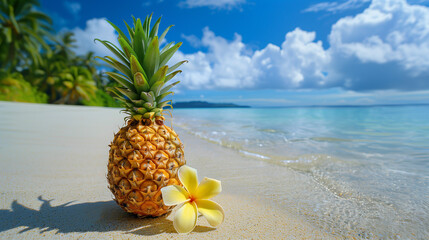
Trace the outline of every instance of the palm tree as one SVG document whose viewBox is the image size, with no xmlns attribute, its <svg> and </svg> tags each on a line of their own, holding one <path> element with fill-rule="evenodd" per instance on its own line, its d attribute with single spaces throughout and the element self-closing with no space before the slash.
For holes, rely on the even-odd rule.
<svg viewBox="0 0 429 240">
<path fill-rule="evenodd" d="M 77 57 L 79 58 L 80 65 L 79 63 L 79 65 L 84 67 L 88 69 L 92 74 L 95 74 L 97 69 L 95 68 L 100 64 L 95 60 L 94 56 L 94 52 L 91 51 L 85 54 L 85 55 Z"/>
<path fill-rule="evenodd" d="M 75 54 L 73 50 L 71 50 L 77 46 L 73 44 L 77 41 L 74 37 L 74 33 L 72 32 L 66 32 L 61 34 L 58 38 L 54 40 L 55 44 L 53 47 L 54 49 L 55 55 L 56 55 L 63 58 L 68 61 L 73 59 L 75 58 Z"/>
<path fill-rule="evenodd" d="M 102 65 L 95 59 L 94 54 L 94 52 L 91 51 L 82 56 L 77 56 L 77 59 L 78 65 L 84 67 L 90 71 L 95 82 L 96 82 L 97 88 L 102 89 L 104 89 L 104 75 L 102 71 L 97 70 L 97 67 Z"/>
<path fill-rule="evenodd" d="M 30 58 L 33 64 L 38 65 L 41 59 L 40 54 L 41 47 L 47 51 L 51 51 L 45 40 L 46 37 L 50 36 L 52 21 L 48 16 L 41 12 L 35 10 L 35 7 L 40 5 L 38 0 L 0 0 L 0 24 L 1 28 L 0 35 L 0 67 L 15 70 L 17 66 L 24 64 L 30 64 Z"/>
<path fill-rule="evenodd" d="M 67 68 L 66 64 L 62 61 L 54 57 L 55 55 L 48 54 L 44 54 L 40 63 L 37 67 L 33 66 L 32 68 L 28 69 L 29 71 L 31 83 L 35 86 L 41 91 L 47 93 L 49 96 L 49 102 L 52 103 L 56 101 L 58 96 L 57 97 L 58 88 L 61 84 L 60 79 L 60 75 L 63 69 Z"/>
<path fill-rule="evenodd" d="M 60 74 L 60 78 L 61 86 L 59 87 L 61 94 L 61 98 L 56 102 L 59 103 L 76 104 L 79 100 L 83 99 L 88 100 L 94 95 L 97 89 L 93 80 L 90 72 L 85 68 L 76 66 L 72 66 Z"/>
<path fill-rule="evenodd" d="M 42 54 L 42 58 L 38 65 L 32 65 L 28 70 L 24 70 L 24 72 L 28 72 L 31 80 L 32 84 L 38 87 L 38 89 L 46 93 L 50 96 L 49 102 L 54 103 L 57 99 L 58 88 L 62 85 L 60 76 L 65 69 L 75 64 L 76 58 L 72 48 L 76 46 L 72 45 L 76 41 L 73 37 L 73 32 L 66 32 L 52 39 L 52 44 L 50 44 L 52 51 L 48 53 L 48 52 Z"/>
<path fill-rule="evenodd" d="M 66 32 L 51 38 L 51 42 L 50 47 L 52 51 L 43 53 L 41 54 L 42 58 L 38 65 L 32 65 L 23 71 L 24 74 L 27 74 L 28 78 L 33 85 L 37 86 L 40 91 L 47 93 L 50 97 L 48 102 L 53 103 L 57 101 L 59 96 L 58 95 L 59 89 L 63 84 L 61 83 L 62 79 L 60 75 L 64 75 L 64 70 L 80 62 L 80 58 L 76 57 L 76 56 L 72 49 L 72 48 L 76 47 L 72 44 L 76 41 L 72 32 Z"/>
</svg>

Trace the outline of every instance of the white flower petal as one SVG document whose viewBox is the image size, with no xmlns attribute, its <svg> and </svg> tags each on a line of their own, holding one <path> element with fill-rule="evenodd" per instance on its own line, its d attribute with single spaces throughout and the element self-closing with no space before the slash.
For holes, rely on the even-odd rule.
<svg viewBox="0 0 429 240">
<path fill-rule="evenodd" d="M 184 165 L 185 166 L 180 167 L 178 171 L 178 173 L 179 179 L 191 196 L 195 191 L 198 185 L 197 170 L 188 166 Z"/>
<path fill-rule="evenodd" d="M 220 225 L 223 222 L 224 218 L 224 211 L 222 207 L 218 204 L 210 200 L 206 200 L 204 199 L 202 200 L 198 200 L 196 201 L 198 210 L 207 220 L 211 226 L 216 227 Z"/>
<path fill-rule="evenodd" d="M 185 189 L 180 186 L 175 185 L 172 185 L 161 188 L 162 196 L 163 201 L 166 206 L 171 206 L 180 204 L 189 200 L 188 198 L 188 194 Z"/>
<path fill-rule="evenodd" d="M 222 190 L 221 183 L 219 180 L 208 178 L 204 178 L 203 180 L 198 186 L 195 193 L 194 197 L 197 199 L 209 199 L 219 194 Z"/>
<path fill-rule="evenodd" d="M 198 215 L 197 212 L 197 207 L 194 201 L 193 203 L 188 202 L 183 204 L 177 211 L 174 216 L 173 223 L 174 227 L 178 233 L 188 233 L 192 231 L 195 228 L 197 220 Z"/>
</svg>

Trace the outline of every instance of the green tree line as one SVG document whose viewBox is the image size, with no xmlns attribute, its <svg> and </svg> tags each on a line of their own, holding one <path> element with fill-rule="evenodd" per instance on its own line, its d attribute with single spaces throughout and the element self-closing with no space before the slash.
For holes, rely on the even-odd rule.
<svg viewBox="0 0 429 240">
<path fill-rule="evenodd" d="M 105 92 L 105 88 L 115 83 L 108 78 L 103 76 L 99 70 L 100 64 L 94 60 L 93 52 L 89 52 L 85 55 L 81 56 L 76 55 L 74 51 L 76 41 L 72 32 L 56 33 L 53 28 L 53 23 L 51 18 L 37 9 L 40 5 L 38 0 L 0 0 L 0 101 L 10 101 L 44 103 L 68 104 L 119 107 L 119 103 Z"/>
</svg>

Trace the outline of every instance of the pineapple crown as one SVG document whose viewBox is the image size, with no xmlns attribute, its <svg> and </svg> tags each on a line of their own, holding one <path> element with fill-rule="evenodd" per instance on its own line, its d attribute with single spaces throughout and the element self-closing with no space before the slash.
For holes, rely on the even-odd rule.
<svg viewBox="0 0 429 240">
<path fill-rule="evenodd" d="M 158 38 L 158 32 L 161 16 L 150 29 L 152 14 L 145 18 L 143 25 L 139 18 L 133 18 L 133 29 L 124 21 L 128 31 L 129 38 L 115 25 L 109 21 L 107 21 L 119 34 L 118 40 L 120 47 L 116 46 L 110 42 L 98 39 L 94 39 L 101 43 L 115 55 L 116 59 L 110 56 L 100 57 L 95 57 L 102 60 L 119 72 L 107 72 L 105 73 L 122 86 L 120 87 L 114 87 L 106 89 L 110 92 L 122 103 L 129 118 L 138 120 L 143 119 L 153 119 L 158 116 L 162 116 L 163 107 L 168 107 L 172 108 L 171 101 L 163 99 L 170 94 L 174 94 L 170 89 L 181 81 L 177 81 L 166 85 L 173 77 L 182 71 L 176 69 L 181 65 L 188 61 L 181 61 L 170 67 L 166 64 L 182 44 L 181 42 L 174 44 L 174 42 L 170 42 L 160 49 L 160 45 L 168 31 L 173 25 L 169 26 Z"/>
</svg>

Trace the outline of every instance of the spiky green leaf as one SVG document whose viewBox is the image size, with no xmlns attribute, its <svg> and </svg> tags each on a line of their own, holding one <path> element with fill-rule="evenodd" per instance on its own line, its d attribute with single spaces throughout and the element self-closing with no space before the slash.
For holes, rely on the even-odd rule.
<svg viewBox="0 0 429 240">
<path fill-rule="evenodd" d="M 111 87 L 107 87 L 106 90 L 111 93 L 112 93 L 118 97 L 122 99 L 124 99 L 124 98 L 123 94 L 116 90 L 115 88 Z"/>
<path fill-rule="evenodd" d="M 149 36 L 150 24 L 152 19 L 153 13 L 151 13 L 150 16 L 147 16 L 143 25 L 146 35 L 147 36 Z"/>
<path fill-rule="evenodd" d="M 143 118 L 148 119 L 153 119 L 154 115 L 154 112 L 148 112 L 144 114 L 143 117 Z"/>
<path fill-rule="evenodd" d="M 157 107 L 161 108 L 165 108 L 163 107 L 170 105 L 172 107 L 169 103 L 171 103 L 171 100 L 167 100 L 162 102 L 161 101 L 158 105 L 157 103 Z"/>
<path fill-rule="evenodd" d="M 135 109 L 137 113 L 142 114 L 144 114 L 148 112 L 148 110 L 147 109 L 142 107 L 143 108 L 137 108 Z"/>
<path fill-rule="evenodd" d="M 131 43 L 127 37 L 122 31 L 120 28 L 119 28 L 114 24 L 108 20 L 106 20 L 118 33 L 121 38 L 127 41 L 128 44 L 132 44 Z"/>
<path fill-rule="evenodd" d="M 164 79 L 168 70 L 168 66 L 164 66 L 160 68 L 159 69 L 152 77 L 149 82 L 149 84 L 151 87 L 158 82 L 163 82 Z"/>
<path fill-rule="evenodd" d="M 166 76 L 164 80 L 164 83 L 166 83 L 170 80 L 176 75 L 177 75 L 177 74 L 182 72 L 181 70 L 177 70 L 177 71 L 171 73 Z"/>
<path fill-rule="evenodd" d="M 141 97 L 143 100 L 152 104 L 154 104 L 155 100 L 155 96 L 154 96 L 153 92 L 142 92 L 141 95 Z"/>
<path fill-rule="evenodd" d="M 149 111 L 153 109 L 154 108 L 154 104 L 147 102 L 143 104 L 143 107 L 147 109 Z"/>
<path fill-rule="evenodd" d="M 142 100 L 144 100 L 146 102 L 150 101 L 149 100 L 149 96 L 147 92 L 141 92 L 140 96 Z"/>
<path fill-rule="evenodd" d="M 182 44 L 182 42 L 179 42 L 172 47 L 167 50 L 160 55 L 160 66 L 161 66 L 165 65 L 179 48 Z"/>
<path fill-rule="evenodd" d="M 108 75 L 117 82 L 123 86 L 129 89 L 134 90 L 134 85 L 123 75 L 113 72 L 106 72 L 107 76 Z"/>
<path fill-rule="evenodd" d="M 124 22 L 127 28 L 131 42 L 129 43 L 133 43 L 134 35 L 134 31 L 128 24 L 124 19 Z"/>
<path fill-rule="evenodd" d="M 126 55 L 127 58 L 129 59 L 132 55 L 137 56 L 137 55 L 133 49 L 132 48 L 127 41 L 122 38 L 119 38 L 118 41 L 121 46 L 121 47 Z"/>
<path fill-rule="evenodd" d="M 125 65 L 113 58 L 109 56 L 104 57 L 108 59 L 116 66 L 116 69 L 121 72 L 127 76 L 131 79 L 133 78 L 133 76 L 131 70 L 128 66 L 129 65 Z"/>
<path fill-rule="evenodd" d="M 161 43 L 166 35 L 170 28 L 174 26 L 175 25 L 170 25 L 170 26 L 166 28 L 166 29 L 159 38 L 159 42 Z"/>
<path fill-rule="evenodd" d="M 171 42 L 167 44 L 162 48 L 162 50 L 160 52 L 161 55 L 163 53 L 170 48 L 174 43 L 175 42 Z"/>
<path fill-rule="evenodd" d="M 142 107 L 145 102 L 144 100 L 131 100 L 134 105 L 137 106 Z"/>
<path fill-rule="evenodd" d="M 126 100 L 120 97 L 112 97 L 115 99 L 123 103 L 126 103 Z"/>
<path fill-rule="evenodd" d="M 140 19 L 137 19 L 137 21 L 135 27 L 135 33 L 134 37 L 133 46 L 134 50 L 137 55 L 138 60 L 141 61 L 144 59 L 145 52 L 143 39 L 145 34 L 142 27 Z"/>
<path fill-rule="evenodd" d="M 149 94 L 149 102 L 153 104 L 155 103 L 156 96 L 155 95 L 153 92 L 154 91 L 151 91 L 147 94 Z"/>
<path fill-rule="evenodd" d="M 160 59 L 159 53 L 159 49 L 158 38 L 159 37 L 155 36 L 149 45 L 143 60 L 143 67 L 145 71 L 148 78 L 150 79 L 158 69 L 159 65 L 159 57 Z"/>
<path fill-rule="evenodd" d="M 166 93 L 168 91 L 173 87 L 179 83 L 181 81 L 177 81 L 163 88 L 160 92 L 160 94 Z M 158 99 L 157 101 L 159 101 Z"/>
<path fill-rule="evenodd" d="M 131 71 L 124 65 L 123 64 L 119 64 L 119 65 L 115 62 L 111 61 L 108 57 L 102 58 L 97 56 L 96 59 L 99 59 L 107 63 L 113 68 L 121 72 L 129 78 L 132 79 Z"/>
<path fill-rule="evenodd" d="M 155 113 L 155 114 L 160 112 L 163 110 L 160 108 L 153 108 L 151 111 Z"/>
<path fill-rule="evenodd" d="M 164 82 L 163 81 L 159 81 L 157 82 L 151 86 L 150 90 L 153 92 L 154 92 L 155 96 L 158 96 L 162 87 L 164 84 Z"/>
<path fill-rule="evenodd" d="M 152 38 L 155 36 L 157 36 L 160 22 L 161 20 L 161 16 L 155 23 L 150 32 L 149 37 Z"/>
<path fill-rule="evenodd" d="M 164 94 L 159 95 L 156 99 L 157 102 L 161 101 L 167 96 L 170 94 L 174 93 L 170 91 L 171 92 L 162 93 Z"/>
<path fill-rule="evenodd" d="M 134 85 L 137 90 L 139 93 L 144 91 L 148 91 L 150 87 L 147 81 L 141 72 L 136 72 L 134 76 Z"/>
<path fill-rule="evenodd" d="M 138 72 L 145 73 L 144 69 L 143 68 L 140 64 L 137 58 L 136 57 L 132 55 L 130 58 L 131 70 L 132 73 L 134 74 Z"/>
<path fill-rule="evenodd" d="M 129 64 L 129 62 L 126 57 L 126 54 L 123 52 L 113 44 L 112 43 L 108 41 L 104 41 L 99 39 L 94 39 L 94 41 L 99 41 L 101 43 L 113 53 L 119 59 L 125 64 Z"/>
<path fill-rule="evenodd" d="M 125 96 L 129 98 L 131 100 L 136 100 L 138 99 L 138 95 L 134 92 L 127 89 L 122 88 L 118 87 L 115 87 L 116 91 L 117 90 Z"/>
<path fill-rule="evenodd" d="M 184 60 L 182 61 L 181 61 L 177 63 L 170 67 L 169 68 L 167 72 L 167 74 L 168 74 L 173 71 L 177 69 L 179 67 L 184 63 L 187 63 L 188 61 L 189 60 Z"/>
</svg>

